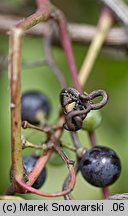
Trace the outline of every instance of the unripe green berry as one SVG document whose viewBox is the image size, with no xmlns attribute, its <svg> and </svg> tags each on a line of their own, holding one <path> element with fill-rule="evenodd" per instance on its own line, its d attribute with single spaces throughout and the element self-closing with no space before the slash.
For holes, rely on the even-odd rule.
<svg viewBox="0 0 128 216">
<path fill-rule="evenodd" d="M 102 120 L 102 118 L 101 114 L 99 110 L 91 110 L 87 115 L 85 119 L 83 121 L 82 129 L 89 131 L 93 131 L 94 130 L 98 127 L 99 127 L 100 124 Z"/>
<path fill-rule="evenodd" d="M 49 160 L 49 163 L 54 166 L 59 166 L 63 164 L 64 164 L 64 162 L 60 155 L 55 151 L 54 151 Z"/>
</svg>

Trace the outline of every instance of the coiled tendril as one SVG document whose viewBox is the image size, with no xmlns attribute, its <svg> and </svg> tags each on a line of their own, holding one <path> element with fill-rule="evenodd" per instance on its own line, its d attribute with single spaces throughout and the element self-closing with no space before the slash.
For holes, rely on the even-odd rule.
<svg viewBox="0 0 128 216">
<path fill-rule="evenodd" d="M 82 128 L 82 123 L 85 118 L 90 111 L 102 108 L 107 102 L 108 101 L 108 97 L 107 93 L 103 90 L 95 90 L 90 93 L 91 94 L 84 93 L 80 94 L 76 89 L 72 88 L 65 88 L 67 89 L 63 89 L 60 94 L 60 99 L 61 105 L 63 108 L 65 115 L 65 119 L 64 128 L 67 130 L 72 131 L 76 131 Z M 101 102 L 94 103 L 93 100 L 97 98 L 97 97 L 101 96 L 103 98 L 99 101 Z M 71 104 L 72 104 L 72 108 L 69 112 L 68 109 L 68 105 Z"/>
</svg>

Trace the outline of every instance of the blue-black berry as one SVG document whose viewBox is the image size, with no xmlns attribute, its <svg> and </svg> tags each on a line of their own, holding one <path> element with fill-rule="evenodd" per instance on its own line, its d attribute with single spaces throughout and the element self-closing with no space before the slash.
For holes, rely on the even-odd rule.
<svg viewBox="0 0 128 216">
<path fill-rule="evenodd" d="M 22 121 L 27 121 L 32 124 L 39 124 L 40 122 L 39 117 L 42 121 L 42 116 L 47 118 L 51 110 L 51 108 L 49 100 L 47 97 L 47 96 L 40 92 L 36 91 L 28 91 L 22 95 L 21 102 L 21 115 Z"/>
<path fill-rule="evenodd" d="M 38 158 L 33 156 L 23 156 L 23 163 L 26 174 L 28 175 L 32 170 L 37 161 Z M 46 169 L 44 166 L 44 168 L 37 179 L 32 186 L 37 189 L 39 189 L 44 183 L 46 179 L 47 173 L 46 174 Z"/>
<path fill-rule="evenodd" d="M 79 166 L 82 174 L 85 180 L 91 184 L 98 187 L 105 187 L 112 184 L 113 183 L 117 180 L 120 175 L 121 171 L 121 163 L 119 158 L 115 152 L 111 149 L 107 147 L 101 146 L 96 146 L 98 147 L 93 147 L 85 153 L 79 163 Z"/>
</svg>

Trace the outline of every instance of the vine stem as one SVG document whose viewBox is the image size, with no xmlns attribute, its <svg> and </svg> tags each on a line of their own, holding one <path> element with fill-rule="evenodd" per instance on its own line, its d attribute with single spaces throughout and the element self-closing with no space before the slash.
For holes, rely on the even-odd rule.
<svg viewBox="0 0 128 216">
<path fill-rule="evenodd" d="M 67 86 L 67 84 L 64 76 L 57 64 L 55 62 L 53 58 L 52 49 L 52 42 L 53 34 L 52 27 L 53 23 L 51 22 L 49 22 L 48 29 L 47 35 L 46 33 L 43 40 L 44 42 L 44 47 L 45 55 L 46 63 L 50 66 L 53 71 L 55 75 L 58 79 L 60 83 L 61 87 L 62 88 L 66 88 Z"/>
<path fill-rule="evenodd" d="M 49 159 L 53 152 L 53 149 L 49 150 L 41 155 L 38 160 L 37 162 L 28 176 L 27 186 L 28 184 L 29 186 L 33 185 L 36 180 L 40 174 L 43 169 L 45 165 Z"/>
<path fill-rule="evenodd" d="M 64 182 L 63 186 L 63 190 L 66 190 L 67 189 L 69 184 L 70 184 L 71 178 L 72 177 L 68 176 L 67 177 Z M 64 199 L 67 200 L 74 200 L 74 199 L 71 193 L 64 195 Z M 79 166 L 77 162 L 75 165 L 74 171 L 75 169 L 75 174 L 76 176 L 79 170 Z"/>
<path fill-rule="evenodd" d="M 76 132 L 71 132 L 71 137 L 73 141 L 74 145 L 77 151 L 80 147 L 81 149 L 81 146 L 78 136 Z"/>
<path fill-rule="evenodd" d="M 105 41 L 106 36 L 108 33 L 113 22 L 113 17 L 110 11 L 105 6 L 102 10 L 98 25 L 97 32 L 92 41 L 88 51 L 81 68 L 79 74 L 79 81 L 82 87 L 85 83 L 92 69 L 96 59 L 100 51 L 104 41 Z"/>
<path fill-rule="evenodd" d="M 31 28 L 42 21 L 46 21 L 50 18 L 51 14 L 55 9 L 55 8 L 50 2 L 46 0 L 46 2 L 45 0 L 46 4 L 42 4 L 40 7 L 38 6 L 39 8 L 35 13 L 26 18 L 24 18 L 26 19 L 22 21 L 17 24 L 16 23 L 16 28 L 19 28 L 23 30 L 21 31 L 25 31 Z"/>
<path fill-rule="evenodd" d="M 84 24 L 72 23 L 68 23 L 68 30 L 70 37 L 73 42 L 78 43 L 82 45 L 90 44 L 96 33 L 97 29 L 95 26 Z M 122 51 L 126 50 L 127 40 L 127 34 L 123 27 L 113 27 L 109 32 L 106 37 L 103 45 L 110 47 L 111 47 L 116 50 L 117 49 L 121 50 Z M 23 19 L 23 17 L 16 16 L 12 15 L 2 15 L 1 13 L 0 18 L 0 31 L 1 33 L 5 33 L 9 31 L 10 27 L 16 25 L 19 21 Z M 47 32 L 48 23 L 41 23 L 26 31 L 26 34 L 32 35 L 36 37 L 40 37 L 45 36 L 45 35 Z M 52 27 L 53 35 L 52 42 L 58 45 L 59 43 L 59 35 L 57 29 L 53 28 L 53 25 Z M 37 60 L 37 63 L 36 62 L 33 64 L 37 64 L 42 65 L 44 63 L 45 63 L 45 58 L 44 61 L 41 59 L 42 60 Z M 29 64 L 29 62 L 24 64 L 28 66 L 34 65 L 32 65 L 32 62 L 30 62 L 30 65 Z"/>
<path fill-rule="evenodd" d="M 78 74 L 77 68 L 75 62 L 73 53 L 72 48 L 71 40 L 68 32 L 68 28 L 65 16 L 64 15 L 60 10 L 56 10 L 56 12 L 52 14 L 53 20 L 54 18 L 56 22 L 57 22 L 59 30 L 60 38 L 61 43 L 65 52 L 65 53 L 67 60 L 70 71 L 74 85 L 77 90 L 81 92 L 82 90 L 77 78 Z"/>
<path fill-rule="evenodd" d="M 10 78 L 11 98 L 11 105 L 10 103 L 11 109 L 11 139 L 12 159 L 12 171 L 14 179 L 17 176 L 22 179 L 24 171 L 23 170 L 22 159 L 22 155 L 21 136 L 21 119 L 20 115 L 21 111 L 20 104 L 20 82 L 21 66 L 20 68 L 21 62 L 21 49 L 22 41 L 21 43 L 22 34 L 22 30 L 20 29 L 13 28 L 10 33 Z"/>
<path fill-rule="evenodd" d="M 21 60 L 22 52 L 21 54 L 22 46 L 22 40 L 23 32 L 28 29 L 40 22 L 43 21 L 47 20 L 50 16 L 51 12 L 55 9 L 54 8 L 50 3 L 46 1 L 47 3 L 48 4 L 43 4 L 41 8 L 36 12 L 32 15 L 23 20 L 10 30 L 10 50 L 9 48 L 10 56 L 10 63 L 9 67 L 10 71 L 10 75 L 11 103 L 10 102 L 11 110 L 11 148 L 12 165 L 13 181 L 13 185 L 16 191 L 19 189 L 15 183 L 16 178 L 17 179 L 22 180 L 24 175 L 24 171 L 22 161 L 22 155 L 21 134 L 21 107 L 20 103 L 21 97 Z"/>
<path fill-rule="evenodd" d="M 54 197 L 63 196 L 70 193 L 73 189 L 75 184 L 75 175 L 74 166 L 73 164 L 69 164 L 68 167 L 70 174 L 71 179 L 70 184 L 69 184 L 67 189 L 59 192 L 53 193 L 48 193 L 40 191 L 30 186 L 22 181 L 20 180 L 22 179 L 16 179 L 16 181 L 18 184 L 19 185 L 23 188 L 30 192 L 35 194 L 38 195 L 46 197 Z"/>
</svg>

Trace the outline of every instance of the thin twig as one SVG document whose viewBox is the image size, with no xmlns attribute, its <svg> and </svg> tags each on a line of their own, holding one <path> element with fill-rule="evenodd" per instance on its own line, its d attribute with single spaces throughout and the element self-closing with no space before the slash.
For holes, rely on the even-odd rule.
<svg viewBox="0 0 128 216">
<path fill-rule="evenodd" d="M 38 158 L 37 162 L 33 168 L 32 171 L 28 176 L 28 180 L 27 185 L 31 186 L 32 185 L 33 185 L 36 180 L 45 166 L 47 162 L 51 156 L 53 152 L 53 149 L 49 150 L 46 152 L 45 153 L 43 152 L 39 159 Z"/>
<path fill-rule="evenodd" d="M 70 160 L 69 159 L 68 157 L 63 150 L 60 145 L 56 143 L 55 145 L 54 143 L 54 148 L 58 153 L 64 161 L 64 162 L 68 164 Z"/>
<path fill-rule="evenodd" d="M 41 149 L 46 151 L 47 149 L 48 151 L 48 146 L 45 144 L 40 143 L 42 144 L 36 144 L 36 145 L 30 142 L 23 137 L 22 138 L 21 140 L 22 144 L 22 149 L 29 148 Z"/>
<path fill-rule="evenodd" d="M 68 187 L 70 183 L 71 179 L 71 178 L 69 175 L 65 180 L 63 186 L 63 190 L 66 190 Z M 66 200 L 74 200 L 74 199 L 71 193 L 70 193 L 64 196 L 65 201 Z M 75 172 L 75 174 L 76 176 L 79 170 L 79 167 L 77 162 L 74 168 Z"/>
<path fill-rule="evenodd" d="M 71 144 L 65 144 L 67 143 L 60 142 L 60 144 L 61 146 L 70 150 L 74 152 L 76 152 L 76 148 L 70 145 Z"/>
<path fill-rule="evenodd" d="M 113 18 L 111 13 L 107 8 L 103 8 L 101 13 L 100 18 L 98 23 L 97 32 L 93 39 L 86 56 L 79 73 L 79 82 L 80 82 L 83 87 L 92 69 L 98 55 L 101 49 L 103 43 L 109 30 L 112 25 L 113 21 Z"/>
<path fill-rule="evenodd" d="M 72 49 L 71 40 L 68 32 L 66 19 L 64 15 L 60 10 L 56 10 L 56 12 L 52 13 L 52 15 L 53 19 L 57 22 L 59 30 L 60 36 L 60 40 L 62 45 L 65 52 L 65 53 L 67 60 L 70 71 L 72 78 L 74 84 L 77 90 L 81 91 L 81 87 L 78 81 L 77 77 L 78 73 L 74 58 L 73 52 Z"/>
<path fill-rule="evenodd" d="M 48 134 L 52 134 L 50 133 L 58 129 L 62 129 L 62 125 L 57 124 L 55 125 L 51 125 L 47 123 L 49 122 L 46 122 L 42 124 L 39 126 L 38 126 L 31 124 L 27 121 L 22 121 L 22 127 L 23 129 L 27 129 L 27 128 L 36 130 L 41 131 Z"/>
<path fill-rule="evenodd" d="M 68 167 L 71 178 L 70 184 L 69 185 L 67 189 L 60 192 L 50 193 L 43 192 L 36 189 L 30 186 L 19 179 L 16 179 L 17 184 L 28 191 L 37 195 L 43 196 L 46 197 L 56 197 L 63 196 L 70 193 L 73 189 L 75 184 L 75 174 L 73 164 L 69 164 Z"/>
<path fill-rule="evenodd" d="M 40 9 L 35 12 L 35 13 L 21 21 L 17 24 L 16 23 L 16 28 L 19 28 L 23 30 L 24 31 L 25 31 L 31 28 L 42 21 L 46 21 L 50 18 L 51 14 L 55 9 L 55 8 L 52 4 L 51 5 L 49 1 L 47 1 L 46 0 L 47 4 L 43 4 Z"/>
<path fill-rule="evenodd" d="M 73 42 L 77 42 L 81 44 L 89 44 L 95 36 L 97 29 L 95 26 L 88 25 L 86 24 L 68 23 L 68 30 L 70 37 Z M 125 50 L 126 49 L 127 39 L 127 35 L 123 27 L 119 27 L 121 28 L 112 28 L 106 37 L 104 43 L 104 45 L 114 48 L 120 48 L 121 50 L 123 49 Z M 10 15 L 11 16 L 5 15 L 0 15 L 0 32 L 1 32 L 5 33 L 9 31 L 11 25 L 11 27 L 12 27 L 21 20 L 23 20 L 23 18 Z M 34 36 L 41 37 L 47 33 L 47 23 L 39 23 L 39 24 L 26 31 L 26 34 L 32 35 Z M 54 28 L 52 28 L 53 34 L 53 44 L 57 44 L 59 41 L 59 35 L 57 29 L 54 25 Z M 41 61 L 42 63 L 42 58 Z"/>
<path fill-rule="evenodd" d="M 96 141 L 95 132 L 94 131 L 90 131 L 89 133 L 88 131 L 89 138 L 92 146 L 95 147 L 96 145 Z"/>
<path fill-rule="evenodd" d="M 76 149 L 76 150 L 80 148 L 81 148 L 81 146 L 78 136 L 79 135 L 75 132 L 71 132 L 70 134 L 74 145 Z"/>
<path fill-rule="evenodd" d="M 27 129 L 28 128 L 33 129 L 47 133 L 50 133 L 53 128 L 49 125 L 42 125 L 42 127 L 30 124 L 29 122 L 25 121 L 22 122 L 22 127 L 23 129 Z"/>
<path fill-rule="evenodd" d="M 52 23 L 49 23 L 49 30 L 45 36 L 43 42 L 44 40 L 44 48 L 46 61 L 47 63 L 51 68 L 58 79 L 60 83 L 62 88 L 66 88 L 67 86 L 65 79 L 63 74 L 53 59 L 52 50 L 51 45 L 52 47 L 52 35 L 53 37 L 52 33 L 51 28 L 52 30 Z"/>
</svg>

